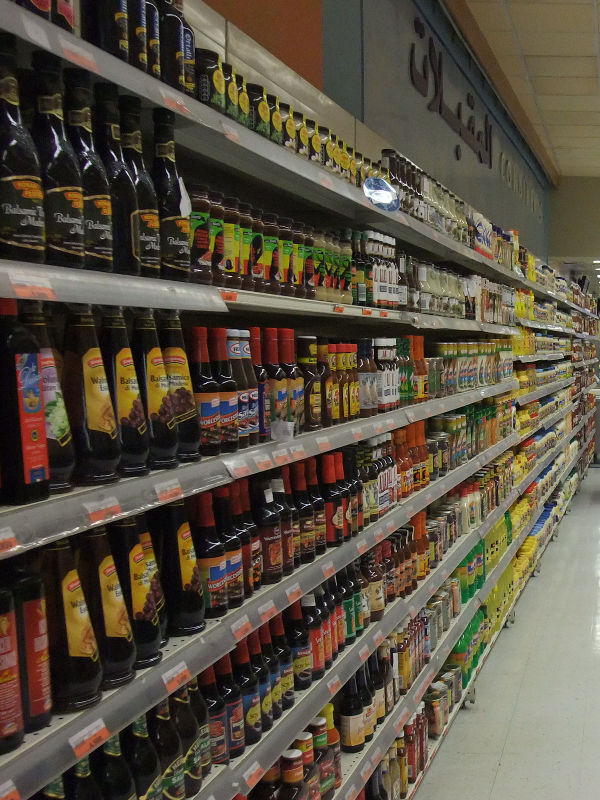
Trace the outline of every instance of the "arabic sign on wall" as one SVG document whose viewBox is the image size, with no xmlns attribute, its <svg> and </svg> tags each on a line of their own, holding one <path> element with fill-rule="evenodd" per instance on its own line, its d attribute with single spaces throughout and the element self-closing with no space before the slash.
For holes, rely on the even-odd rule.
<svg viewBox="0 0 600 800">
<path fill-rule="evenodd" d="M 542 258 L 547 254 L 546 212 L 549 188 L 539 165 L 528 157 L 527 149 L 499 103 L 458 40 L 453 42 L 444 34 L 444 43 L 429 25 L 424 13 L 434 6 L 434 0 L 422 0 L 416 4 L 409 0 L 370 0 L 363 18 L 364 78 L 364 122 L 399 150 L 503 228 L 518 228 L 522 242 Z M 441 15 L 432 21 L 439 23 Z"/>
</svg>

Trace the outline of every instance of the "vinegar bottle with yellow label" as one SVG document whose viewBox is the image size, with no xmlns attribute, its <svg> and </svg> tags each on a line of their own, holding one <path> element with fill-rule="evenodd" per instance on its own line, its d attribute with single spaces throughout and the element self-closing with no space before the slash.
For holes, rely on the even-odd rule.
<svg viewBox="0 0 600 800">
<path fill-rule="evenodd" d="M 80 534 L 78 541 L 79 545 L 77 554 L 80 578 L 98 641 L 100 656 L 103 668 L 103 688 L 114 688 L 130 681 L 134 676 L 133 666 L 136 658 L 136 649 L 128 612 L 104 525 Z"/>
</svg>

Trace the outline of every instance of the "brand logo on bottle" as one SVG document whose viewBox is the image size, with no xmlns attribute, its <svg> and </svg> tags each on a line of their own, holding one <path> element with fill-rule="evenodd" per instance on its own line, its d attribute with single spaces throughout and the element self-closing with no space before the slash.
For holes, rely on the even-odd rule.
<svg viewBox="0 0 600 800">
<path fill-rule="evenodd" d="M 123 367 L 129 367 L 133 366 L 134 362 L 132 357 L 123 357 L 120 362 Z"/>
<path fill-rule="evenodd" d="M 100 357 L 97 357 L 89 359 L 87 363 L 90 368 L 97 368 L 103 366 L 103 359 Z"/>
<path fill-rule="evenodd" d="M 79 589 L 81 586 L 80 580 L 77 578 L 68 583 L 66 588 L 69 592 L 73 592 Z"/>
<path fill-rule="evenodd" d="M 107 565 L 104 569 L 103 572 L 106 577 L 108 577 L 116 572 L 116 568 L 114 564 L 115 563 Z"/>
</svg>

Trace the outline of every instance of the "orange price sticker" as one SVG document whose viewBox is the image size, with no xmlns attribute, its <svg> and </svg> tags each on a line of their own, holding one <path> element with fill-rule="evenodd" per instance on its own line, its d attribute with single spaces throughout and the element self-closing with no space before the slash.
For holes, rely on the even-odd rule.
<svg viewBox="0 0 600 800">
<path fill-rule="evenodd" d="M 397 526 L 390 520 L 391 521 L 388 521 L 386 526 L 387 528 L 388 533 L 390 533 L 390 534 L 395 531 Z"/>
<path fill-rule="evenodd" d="M 371 761 L 372 765 L 375 766 L 380 762 L 382 754 L 381 750 L 378 746 L 374 752 L 372 756 Z"/>
<path fill-rule="evenodd" d="M 0 529 L 0 555 L 5 554 L 17 548 L 18 545 L 17 540 L 11 527 L 5 527 Z"/>
<path fill-rule="evenodd" d="M 269 455 L 254 455 L 253 459 L 257 467 L 260 471 L 272 469 L 274 465 Z"/>
<path fill-rule="evenodd" d="M 172 110 L 189 116 L 191 112 L 183 100 L 184 96 L 179 93 L 169 91 L 161 87 L 160 92 L 164 105 Z"/>
<path fill-rule="evenodd" d="M 238 293 L 234 291 L 225 290 L 221 290 L 221 296 L 224 302 L 228 302 L 233 303 L 237 302 Z"/>
<path fill-rule="evenodd" d="M 63 57 L 73 63 L 87 70 L 95 73 L 99 73 L 99 69 L 95 59 L 91 52 L 87 49 L 69 41 L 59 36 Z"/>
<path fill-rule="evenodd" d="M 249 619 L 247 615 L 243 615 L 243 616 L 231 625 L 231 630 L 237 642 L 246 636 L 252 631 L 252 626 Z"/>
<path fill-rule="evenodd" d="M 362 310 L 362 315 L 365 316 L 371 316 L 373 315 L 373 311 L 371 308 L 363 307 Z"/>
<path fill-rule="evenodd" d="M 366 552 L 367 548 L 367 543 L 364 541 L 362 541 L 357 543 L 357 550 L 359 554 L 359 555 L 363 555 Z"/>
<path fill-rule="evenodd" d="M 374 641 L 376 648 L 377 646 L 378 648 L 385 638 L 382 632 L 383 631 L 377 631 L 374 636 Z"/>
<path fill-rule="evenodd" d="M 272 600 L 270 600 L 258 607 L 258 612 L 261 620 L 264 625 L 267 621 L 277 615 L 277 609 Z"/>
<path fill-rule="evenodd" d="M 41 300 L 52 301 L 57 299 L 56 294 L 48 279 L 40 276 L 29 276 L 22 273 L 10 272 L 9 277 L 14 294 L 19 299 Z"/>
<path fill-rule="evenodd" d="M 324 578 L 328 579 L 335 574 L 335 569 L 332 561 L 331 560 L 322 565 L 322 569 Z"/>
<path fill-rule="evenodd" d="M 21 800 L 20 795 L 14 784 L 12 780 L 8 780 L 0 785 L 0 800 Z"/>
<path fill-rule="evenodd" d="M 372 768 L 371 767 L 370 762 L 367 762 L 361 769 L 360 773 L 363 780 L 365 782 L 368 780 L 372 772 Z"/>
<path fill-rule="evenodd" d="M 80 759 L 95 749 L 109 739 L 109 732 L 102 718 L 98 718 L 97 720 L 91 723 L 80 731 L 69 738 L 69 742 L 77 758 Z"/>
<path fill-rule="evenodd" d="M 316 442 L 319 449 L 322 452 L 329 450 L 331 446 L 329 438 L 321 436 L 316 438 Z"/>
<path fill-rule="evenodd" d="M 291 456 L 286 449 L 279 449 L 272 452 L 273 459 L 278 466 L 289 464 L 292 460 Z"/>
<path fill-rule="evenodd" d="M 168 692 L 172 693 L 191 680 L 191 674 L 184 660 L 162 674 L 162 679 Z"/>
<path fill-rule="evenodd" d="M 303 445 L 292 445 L 290 449 L 292 458 L 292 460 L 302 460 L 306 458 L 307 454 L 305 449 Z"/>
<path fill-rule="evenodd" d="M 380 543 L 385 538 L 385 532 L 382 530 L 380 530 L 375 533 L 375 539 L 376 543 Z"/>
<path fill-rule="evenodd" d="M 166 481 L 164 481 L 155 485 L 154 489 L 159 502 L 168 502 L 183 497 L 183 491 L 181 485 L 177 479 Z"/>
<path fill-rule="evenodd" d="M 359 441 L 363 439 L 364 434 L 362 426 L 355 429 L 353 429 L 353 437 L 355 441 Z"/>
<path fill-rule="evenodd" d="M 359 651 L 359 656 L 362 662 L 366 661 L 369 655 L 369 647 L 365 644 Z"/>
<path fill-rule="evenodd" d="M 409 614 L 413 620 L 417 612 L 415 607 L 413 606 L 415 605 L 410 605 L 409 608 Z"/>
<path fill-rule="evenodd" d="M 346 308 L 342 305 L 335 305 L 333 309 L 334 313 L 344 313 L 345 309 Z"/>
<path fill-rule="evenodd" d="M 240 137 L 238 133 L 232 126 L 225 122 L 222 122 L 222 127 L 226 138 L 234 143 L 239 144 L 240 142 Z"/>
<path fill-rule="evenodd" d="M 249 789 L 252 789 L 258 782 L 264 773 L 263 769 L 257 761 L 254 761 L 248 769 L 243 773 L 243 777 Z"/>
<path fill-rule="evenodd" d="M 302 591 L 300 587 L 299 583 L 296 582 L 291 586 L 286 589 L 286 594 L 290 603 L 297 601 L 302 595 Z"/>
<path fill-rule="evenodd" d="M 110 496 L 99 501 L 87 503 L 83 503 L 84 508 L 86 509 L 89 521 L 93 524 L 104 522 L 122 513 L 121 505 L 115 496 Z"/>
<path fill-rule="evenodd" d="M 380 310 L 380 317 L 385 318 L 389 317 L 388 316 L 388 311 L 384 310 Z"/>
<path fill-rule="evenodd" d="M 382 423 L 379 423 L 375 424 L 375 430 L 377 434 L 382 434 L 384 431 L 384 426 Z"/>
<path fill-rule="evenodd" d="M 402 731 L 405 724 L 410 716 L 410 710 L 406 709 L 401 716 L 397 721 L 395 725 L 395 729 L 398 734 Z"/>
<path fill-rule="evenodd" d="M 341 681 L 337 674 L 332 677 L 332 678 L 327 681 L 327 686 L 329 690 L 331 696 L 335 695 L 342 687 Z"/>
</svg>

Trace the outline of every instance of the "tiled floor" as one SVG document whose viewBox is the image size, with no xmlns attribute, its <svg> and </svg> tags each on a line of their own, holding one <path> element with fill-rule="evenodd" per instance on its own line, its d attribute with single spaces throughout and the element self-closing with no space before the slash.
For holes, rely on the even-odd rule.
<svg viewBox="0 0 600 800">
<path fill-rule="evenodd" d="M 416 800 L 598 800 L 600 796 L 600 480 L 600 469 L 591 469 L 560 528 L 558 541 L 550 543 L 542 559 L 540 575 L 531 579 L 516 607 L 516 624 L 502 632 L 476 683 L 476 704 L 461 711 L 417 793 Z"/>
</svg>

